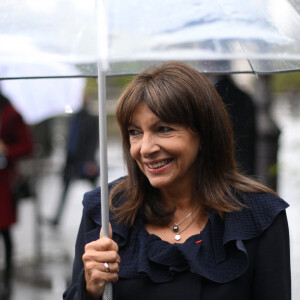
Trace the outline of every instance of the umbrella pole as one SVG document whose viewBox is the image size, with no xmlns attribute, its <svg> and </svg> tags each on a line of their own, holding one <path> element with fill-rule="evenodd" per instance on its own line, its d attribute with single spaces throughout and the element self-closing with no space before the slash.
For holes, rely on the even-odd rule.
<svg viewBox="0 0 300 300">
<path fill-rule="evenodd" d="M 106 103 L 106 74 L 100 66 L 98 68 L 98 94 L 99 116 L 99 138 L 100 160 L 100 175 L 101 197 L 101 206 L 102 228 L 102 233 L 103 237 L 109 237 L 109 212 L 108 189 L 108 174 L 107 151 L 107 126 Z M 108 282 L 105 286 L 103 297 L 104 300 L 112 300 L 112 283 Z"/>
</svg>

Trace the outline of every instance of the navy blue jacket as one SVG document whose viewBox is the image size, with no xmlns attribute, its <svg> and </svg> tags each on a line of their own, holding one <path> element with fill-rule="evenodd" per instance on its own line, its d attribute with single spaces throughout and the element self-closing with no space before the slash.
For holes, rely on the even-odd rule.
<svg viewBox="0 0 300 300">
<path fill-rule="evenodd" d="M 150 234 L 145 230 L 141 216 L 138 216 L 133 228 L 117 224 L 111 219 L 114 240 L 118 243 L 121 260 L 119 276 L 119 281 L 113 285 L 114 293 L 114 299 L 131 300 L 189 299 L 210 300 L 291 300 L 291 286 L 289 240 L 288 224 L 285 210 L 289 205 L 276 195 L 264 193 L 246 193 L 241 195 L 239 200 L 248 206 L 241 211 L 225 214 L 224 221 L 216 213 L 208 212 L 209 218 L 207 225 L 202 232 L 189 238 L 182 244 L 169 244 L 158 237 Z M 83 215 L 76 244 L 72 281 L 64 294 L 64 299 L 82 300 L 86 299 L 84 272 L 82 258 L 85 244 L 98 239 L 101 226 L 100 188 L 85 194 L 83 202 Z"/>
</svg>

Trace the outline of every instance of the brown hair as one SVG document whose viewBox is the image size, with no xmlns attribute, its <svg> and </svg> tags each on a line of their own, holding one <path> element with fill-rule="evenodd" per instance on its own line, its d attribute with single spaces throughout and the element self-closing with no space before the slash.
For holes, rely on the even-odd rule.
<svg viewBox="0 0 300 300">
<path fill-rule="evenodd" d="M 154 224 L 167 224 L 171 219 L 174 212 L 166 211 L 162 203 L 159 199 L 159 191 L 151 186 L 146 176 L 142 173 L 137 164 L 130 154 L 130 146 L 128 128 L 132 116 L 138 104 L 144 101 L 155 115 L 164 122 L 181 124 L 187 126 L 199 134 L 201 145 L 196 162 L 196 167 L 199 171 L 195 179 L 195 192 L 201 195 L 198 200 L 205 209 L 215 211 L 219 213 L 230 212 L 240 209 L 242 204 L 236 199 L 236 195 L 239 191 L 252 192 L 272 192 L 271 190 L 244 176 L 238 172 L 234 156 L 233 134 L 229 118 L 222 101 L 212 84 L 208 81 L 206 77 L 194 69 L 184 64 L 176 62 L 172 62 L 161 65 L 161 67 L 148 69 L 136 77 L 132 81 L 123 92 L 119 99 L 116 111 L 116 116 L 122 133 L 124 157 L 127 165 L 128 176 L 114 187 L 111 194 L 111 201 L 112 207 L 115 211 L 117 220 L 132 225 L 140 209 L 146 222 Z M 127 199 L 120 202 L 116 199 Z"/>
</svg>

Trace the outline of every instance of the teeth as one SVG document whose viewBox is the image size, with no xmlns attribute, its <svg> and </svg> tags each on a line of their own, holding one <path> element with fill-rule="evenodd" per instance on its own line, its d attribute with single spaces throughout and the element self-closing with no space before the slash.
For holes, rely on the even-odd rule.
<svg viewBox="0 0 300 300">
<path fill-rule="evenodd" d="M 169 159 L 167 160 L 166 160 L 153 164 L 147 164 L 150 168 L 155 169 L 159 168 L 167 164 L 172 160 Z"/>
</svg>

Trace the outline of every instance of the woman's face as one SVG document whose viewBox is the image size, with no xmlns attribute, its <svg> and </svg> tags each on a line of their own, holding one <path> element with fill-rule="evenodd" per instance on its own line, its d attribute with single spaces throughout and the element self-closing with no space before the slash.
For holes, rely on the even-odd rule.
<svg viewBox="0 0 300 300">
<path fill-rule="evenodd" d="M 128 129 L 130 142 L 130 150 L 131 156 L 135 159 L 141 170 L 149 180 L 152 186 L 161 189 L 171 189 L 174 191 L 183 188 L 190 188 L 193 183 L 193 179 L 195 172 L 194 165 L 200 146 L 200 140 L 198 135 L 189 128 L 181 125 L 163 122 L 150 110 L 146 103 L 142 102 L 137 107 L 133 115 Z"/>
</svg>

